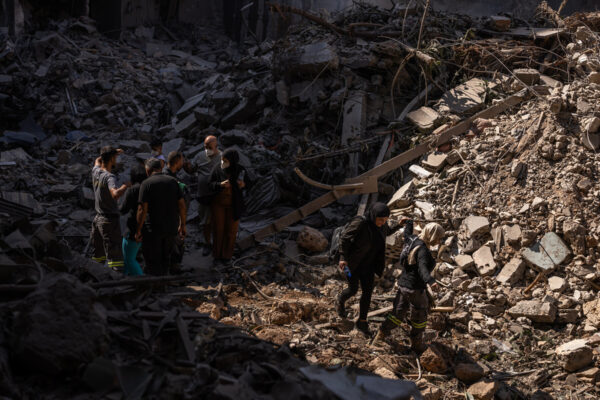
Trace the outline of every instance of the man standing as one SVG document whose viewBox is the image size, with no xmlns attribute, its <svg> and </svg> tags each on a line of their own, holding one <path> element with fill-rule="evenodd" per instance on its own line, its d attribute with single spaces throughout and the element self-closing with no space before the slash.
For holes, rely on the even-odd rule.
<svg viewBox="0 0 600 400">
<path fill-rule="evenodd" d="M 177 180 L 178 183 L 183 195 L 186 210 L 188 210 L 191 198 L 190 199 L 189 191 L 186 184 L 180 181 L 180 180 L 177 176 L 178 172 L 184 167 L 184 158 L 182 153 L 177 151 L 172 151 L 168 154 L 167 161 L 167 165 L 163 168 L 163 173 L 168 176 L 172 177 Z M 171 256 L 171 264 L 170 269 L 172 273 L 177 273 L 181 271 L 181 264 L 183 259 L 184 249 L 184 240 L 180 237 L 175 237 L 173 252 Z"/>
<path fill-rule="evenodd" d="M 123 257 L 121 249 L 121 232 L 119 218 L 119 209 L 117 201 L 125 192 L 129 184 L 124 184 L 117 189 L 116 178 L 112 171 L 117 162 L 117 156 L 122 153 L 122 149 L 115 149 L 110 146 L 106 146 L 101 149 L 101 155 L 96 159 L 92 172 L 92 179 L 95 202 L 96 215 L 92 224 L 91 238 L 93 245 L 93 260 L 102 263 L 108 260 L 108 267 L 117 270 L 122 270 L 124 266 Z"/>
<path fill-rule="evenodd" d="M 142 250 L 146 264 L 147 273 L 151 275 L 167 275 L 171 264 L 171 258 L 177 233 L 182 239 L 187 235 L 186 224 L 186 210 L 182 192 L 176 179 L 162 173 L 160 160 L 152 158 L 145 163 L 147 173 L 149 177 L 141 184 L 138 204 L 136 241 L 142 241 L 143 235 Z M 149 220 L 144 228 L 144 223 L 149 213 Z"/>
<path fill-rule="evenodd" d="M 203 232 L 205 241 L 204 244 L 203 255 L 206 256 L 212 252 L 210 216 L 211 213 L 210 208 L 212 197 L 205 195 L 211 191 L 208 187 L 208 182 L 214 167 L 220 163 L 221 159 L 221 154 L 217 146 L 217 137 L 210 135 L 205 138 L 204 142 L 205 150 L 196 156 L 196 164 L 198 175 L 199 224 L 200 228 Z"/>
</svg>

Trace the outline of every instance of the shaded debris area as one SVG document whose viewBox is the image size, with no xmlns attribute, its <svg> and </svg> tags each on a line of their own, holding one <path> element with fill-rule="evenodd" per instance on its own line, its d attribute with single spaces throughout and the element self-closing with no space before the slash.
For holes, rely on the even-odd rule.
<svg viewBox="0 0 600 400">
<path fill-rule="evenodd" d="M 0 393 L 7 398 L 408 399 L 524 399 L 597 398 L 599 393 L 600 299 L 598 171 L 600 75 L 600 13 L 579 13 L 566 17 L 543 2 L 529 21 L 504 15 L 479 18 L 438 12 L 420 3 L 383 8 L 358 2 L 342 12 L 328 15 L 269 2 L 270 18 L 301 18 L 281 38 L 235 43 L 214 28 L 181 24 L 138 27 L 122 31 L 118 40 L 102 36 L 90 17 L 52 20 L 42 31 L 30 31 L 14 38 L 0 32 Z M 247 206 L 240 225 L 239 246 L 231 265 L 215 268 L 199 247 L 202 232 L 196 226 L 199 203 L 194 194 L 188 212 L 189 229 L 181 276 L 127 278 L 89 259 L 89 229 L 94 215 L 90 168 L 102 144 L 123 148 L 116 174 L 120 183 L 127 182 L 130 168 L 150 156 L 150 141 L 162 140 L 164 154 L 178 149 L 193 165 L 204 149 L 203 139 L 216 134 L 221 148 L 235 148 L 255 185 L 245 193 Z M 377 199 L 389 203 L 393 219 L 412 218 L 418 231 L 428 222 L 440 222 L 448 234 L 434 252 L 438 264 L 433 274 L 440 284 L 425 334 L 429 347 L 418 359 L 408 348 L 408 333 L 397 329 L 391 340 L 371 347 L 369 338 L 352 328 L 358 313 L 358 298 L 347 320 L 337 317 L 334 300 L 346 281 L 327 256 L 333 231 Z M 401 235 L 387 237 L 387 267 L 376 286 L 369 316 L 372 328 L 378 327 L 391 307 L 400 271 L 397 261 L 403 243 Z M 179 178 L 195 190 L 198 178 L 181 170 Z"/>
</svg>

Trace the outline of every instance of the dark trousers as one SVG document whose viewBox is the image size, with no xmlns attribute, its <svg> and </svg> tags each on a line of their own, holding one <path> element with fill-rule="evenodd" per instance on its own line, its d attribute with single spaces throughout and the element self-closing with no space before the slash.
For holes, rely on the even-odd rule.
<svg viewBox="0 0 600 400">
<path fill-rule="evenodd" d="M 162 275 L 168 275 L 171 264 L 171 259 L 175 243 L 176 235 L 168 235 L 146 232 L 143 234 L 142 251 L 146 267 L 145 268 L 145 272 L 149 275 L 161 276 Z"/>
<path fill-rule="evenodd" d="M 338 301 L 344 305 L 346 301 L 357 293 L 359 288 L 359 282 L 362 291 L 360 301 L 360 305 L 359 320 L 366 320 L 368 313 L 372 294 L 374 287 L 374 272 L 367 271 L 360 273 L 357 270 L 348 280 L 349 286 L 341 292 Z"/>
<path fill-rule="evenodd" d="M 93 253 L 92 260 L 102 263 L 108 260 L 108 266 L 115 269 L 122 269 L 124 266 L 122 250 L 122 240 L 119 217 L 109 217 L 97 214 L 92 223 L 91 238 L 93 246 Z"/>
<path fill-rule="evenodd" d="M 384 333 L 388 333 L 393 329 L 401 324 L 408 314 L 408 321 L 411 325 L 410 338 L 414 341 L 420 341 L 427 324 L 427 320 L 429 304 L 429 300 L 425 290 L 415 290 L 407 288 L 401 286 L 398 291 L 394 300 L 392 312 L 388 315 L 381 328 Z"/>
</svg>

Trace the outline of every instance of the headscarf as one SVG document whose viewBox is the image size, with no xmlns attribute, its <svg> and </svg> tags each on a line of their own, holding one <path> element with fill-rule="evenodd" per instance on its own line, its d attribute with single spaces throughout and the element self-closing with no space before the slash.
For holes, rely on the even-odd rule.
<svg viewBox="0 0 600 400">
<path fill-rule="evenodd" d="M 427 246 L 441 239 L 445 234 L 445 230 L 440 224 L 436 223 L 430 223 L 425 226 L 419 237 Z"/>
<path fill-rule="evenodd" d="M 390 213 L 390 211 L 387 205 L 383 203 L 379 202 L 375 202 L 370 208 L 368 212 L 367 219 L 372 222 L 375 223 L 376 218 L 389 217 Z"/>
<path fill-rule="evenodd" d="M 239 153 L 234 149 L 227 149 L 222 154 L 222 158 L 226 158 L 229 162 L 229 166 L 223 170 L 226 174 L 231 185 L 232 191 L 232 200 L 234 221 L 239 220 L 244 210 L 244 204 L 242 191 L 238 185 L 238 181 L 242 168 L 239 164 Z M 217 165 L 217 169 L 221 167 Z"/>
</svg>

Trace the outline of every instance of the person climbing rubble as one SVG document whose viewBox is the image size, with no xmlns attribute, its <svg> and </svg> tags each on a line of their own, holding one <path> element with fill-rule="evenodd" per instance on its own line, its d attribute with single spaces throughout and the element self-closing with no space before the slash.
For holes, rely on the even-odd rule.
<svg viewBox="0 0 600 400">
<path fill-rule="evenodd" d="M 221 162 L 221 153 L 218 147 L 218 142 L 216 136 L 208 135 L 204 141 L 205 150 L 199 153 L 195 160 L 195 165 L 198 177 L 198 198 L 199 206 L 198 211 L 199 217 L 199 227 L 203 235 L 204 240 L 203 245 L 203 256 L 207 256 L 212 252 L 211 237 L 211 219 L 210 204 L 212 200 L 208 186 L 208 182 L 213 170 Z"/>
<path fill-rule="evenodd" d="M 103 146 L 100 156 L 96 158 L 92 172 L 92 178 L 96 215 L 92 223 L 91 236 L 93 247 L 93 260 L 102 263 L 107 261 L 110 268 L 117 270 L 122 270 L 124 265 L 121 247 L 121 232 L 117 200 L 123 195 L 130 184 L 126 183 L 117 188 L 116 183 L 116 178 L 112 171 L 117 165 L 117 156 L 123 152 L 121 149 L 116 149 L 110 146 Z"/>
<path fill-rule="evenodd" d="M 392 313 L 388 314 L 373 343 L 384 340 L 394 328 L 401 325 L 408 311 L 408 321 L 411 327 L 410 335 L 411 349 L 420 354 L 426 349 L 423 337 L 427 322 L 429 303 L 427 288 L 433 291 L 439 289 L 436 280 L 431 275 L 436 263 L 429 249 L 431 247 L 439 244 L 445 233 L 443 227 L 436 223 L 428 223 L 419 236 L 413 235 L 413 221 L 408 221 L 404 233 L 404 245 L 399 260 L 403 270 L 398 282 L 399 287 L 393 303 Z"/>
<path fill-rule="evenodd" d="M 372 205 L 365 217 L 361 216 L 355 217 L 341 233 L 339 251 L 339 268 L 345 272 L 348 279 L 348 287 L 341 292 L 337 301 L 337 313 L 342 318 L 346 318 L 345 302 L 358 292 L 359 282 L 362 290 L 360 301 L 360 308 L 359 317 L 355 324 L 356 328 L 369 336 L 367 316 L 374 287 L 375 274 L 381 277 L 385 266 L 385 238 L 402 227 L 404 220 L 397 224 L 393 228 L 388 225 L 390 211 L 386 204 L 377 202 Z"/>
<path fill-rule="evenodd" d="M 228 149 L 222 153 L 220 165 L 214 166 L 208 185 L 214 196 L 211 203 L 211 219 L 213 246 L 213 256 L 215 265 L 228 264 L 232 258 L 238 230 L 240 217 L 244 210 L 244 204 L 243 189 L 250 183 L 244 169 L 239 163 L 239 155 L 236 150 Z"/>
<path fill-rule="evenodd" d="M 161 172 L 161 163 L 159 159 L 152 158 L 147 160 L 145 165 L 148 178 L 141 184 L 138 202 L 136 241 L 142 242 L 142 251 L 146 265 L 146 272 L 151 275 L 167 275 L 169 271 L 174 244 L 177 233 L 183 239 L 187 235 L 186 220 L 186 209 L 182 191 L 176 179 Z M 146 217 L 149 213 L 149 221 L 145 225 Z"/>
</svg>

